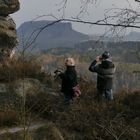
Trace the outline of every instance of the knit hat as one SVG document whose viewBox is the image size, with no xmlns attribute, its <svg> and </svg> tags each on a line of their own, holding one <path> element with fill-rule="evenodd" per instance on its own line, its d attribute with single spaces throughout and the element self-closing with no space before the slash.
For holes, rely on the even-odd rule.
<svg viewBox="0 0 140 140">
<path fill-rule="evenodd" d="M 75 62 L 74 59 L 69 57 L 70 58 L 66 58 L 65 61 L 65 65 L 68 66 L 75 66 Z"/>
<path fill-rule="evenodd" d="M 102 58 L 104 59 L 108 59 L 110 57 L 110 53 L 106 51 L 102 54 Z"/>
</svg>

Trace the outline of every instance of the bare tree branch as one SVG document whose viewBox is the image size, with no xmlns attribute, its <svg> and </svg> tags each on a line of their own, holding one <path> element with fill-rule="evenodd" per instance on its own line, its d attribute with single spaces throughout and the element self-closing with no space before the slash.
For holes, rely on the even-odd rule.
<svg viewBox="0 0 140 140">
<path fill-rule="evenodd" d="M 28 43 L 24 49 L 25 50 L 29 48 L 36 40 L 42 31 L 47 28 L 63 20 L 61 19 L 59 20 L 57 20 L 46 25 L 33 31 L 30 36 L 29 39 L 34 35 L 36 31 L 38 31 L 36 35 L 30 43 L 29 41 L 29 45 Z"/>
<path fill-rule="evenodd" d="M 47 24 L 44 26 L 33 31 L 30 36 L 29 39 L 36 33 L 35 37 L 30 41 L 32 42 L 28 42 L 30 43 L 26 45 L 26 48 L 24 48 L 25 50 L 29 48 L 36 40 L 42 31 L 53 25 L 57 23 L 65 21 L 63 22 L 70 22 L 79 23 L 92 25 L 105 26 L 110 26 L 114 28 L 115 27 L 131 28 L 135 28 L 140 29 L 140 26 L 136 25 L 128 24 L 121 23 L 123 24 L 117 23 L 110 23 L 106 22 L 106 19 L 95 21 L 97 22 L 87 21 L 76 19 L 70 19 L 64 18 L 66 19 L 62 19 L 56 20 L 48 24 Z"/>
<path fill-rule="evenodd" d="M 74 22 L 86 24 L 95 25 L 102 26 L 106 26 L 119 27 L 132 28 L 136 28 L 140 29 L 140 26 L 136 25 L 131 25 L 119 24 L 115 23 L 117 24 L 113 23 L 103 23 L 99 22 L 103 20 L 101 20 L 94 22 L 81 20 L 69 19 L 62 19 L 59 21 L 65 21 Z"/>
<path fill-rule="evenodd" d="M 140 0 L 135 0 L 136 2 L 140 2 Z"/>
</svg>

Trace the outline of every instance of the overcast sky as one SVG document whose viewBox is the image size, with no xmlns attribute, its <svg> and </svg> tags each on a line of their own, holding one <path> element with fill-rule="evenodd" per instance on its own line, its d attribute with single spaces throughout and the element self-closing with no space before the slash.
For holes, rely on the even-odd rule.
<svg viewBox="0 0 140 140">
<path fill-rule="evenodd" d="M 11 15 L 15 21 L 18 27 L 24 22 L 32 20 L 36 18 L 37 16 L 53 14 L 57 17 L 61 17 L 63 12 L 63 11 L 58 9 L 61 9 L 62 5 L 61 2 L 64 0 L 19 0 L 21 5 L 21 7 L 19 11 Z M 102 19 L 106 10 L 106 9 L 115 8 L 123 8 L 130 7 L 130 5 L 133 9 L 137 9 L 138 7 L 138 3 L 134 2 L 134 0 L 96 0 L 99 1 L 95 4 L 90 4 L 88 7 L 88 14 L 86 14 L 81 18 L 88 21 L 96 21 Z M 81 0 L 68 0 L 67 6 L 65 10 L 65 17 L 69 18 L 76 17 L 77 14 L 79 13 L 81 5 Z M 73 28 L 78 31 L 81 32 L 83 32 L 87 34 L 96 34 L 103 33 L 104 31 L 104 27 L 98 26 L 92 26 L 80 24 L 73 23 Z M 47 20 L 50 18 L 46 16 L 42 18 L 37 19 L 40 20 L 44 19 Z M 89 0 L 91 1 L 93 0 Z"/>
</svg>

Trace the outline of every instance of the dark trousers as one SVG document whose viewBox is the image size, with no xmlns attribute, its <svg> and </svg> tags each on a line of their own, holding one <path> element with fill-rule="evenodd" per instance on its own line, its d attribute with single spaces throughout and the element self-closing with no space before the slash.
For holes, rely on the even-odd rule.
<svg viewBox="0 0 140 140">
<path fill-rule="evenodd" d="M 64 102 L 67 106 L 68 105 L 72 102 L 73 102 L 74 95 L 73 90 L 70 90 L 62 92 L 64 93 Z"/>
<path fill-rule="evenodd" d="M 65 92 L 64 93 L 64 99 L 65 97 L 64 101 L 66 105 L 68 105 L 72 103 L 73 101 L 74 95 L 73 91 L 67 91 Z"/>
</svg>

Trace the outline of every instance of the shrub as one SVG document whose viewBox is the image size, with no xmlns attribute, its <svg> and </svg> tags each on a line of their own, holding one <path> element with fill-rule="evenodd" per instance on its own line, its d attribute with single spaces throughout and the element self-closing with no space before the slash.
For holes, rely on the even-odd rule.
<svg viewBox="0 0 140 140">
<path fill-rule="evenodd" d="M 17 79 L 29 77 L 27 78 L 33 78 L 42 79 L 44 75 L 44 74 L 45 73 L 41 72 L 41 66 L 38 62 L 31 60 L 27 60 L 20 59 L 12 61 L 11 62 L 10 60 L 8 64 L 0 67 L 0 76 L 1 74 L 0 81 L 3 82 L 9 82 Z"/>
<path fill-rule="evenodd" d="M 8 109 L 10 110 L 0 111 L 0 127 L 3 126 L 10 126 L 17 125 L 18 124 L 20 119 L 19 118 L 19 113 L 15 110 L 14 110 Z"/>
<path fill-rule="evenodd" d="M 40 93 L 36 96 L 34 98 L 30 97 L 32 101 L 28 103 L 27 108 L 32 106 L 28 104 L 33 104 L 33 108 L 29 111 L 32 111 L 38 114 L 42 117 L 54 123 L 58 130 L 61 132 L 64 139 L 71 140 L 86 140 L 84 139 L 93 140 L 112 140 L 116 139 L 121 140 L 127 139 L 128 140 L 138 140 L 140 136 L 139 133 L 139 125 L 140 121 L 139 114 L 139 99 L 140 91 L 131 91 L 123 92 L 127 90 L 122 91 L 116 95 L 115 100 L 110 102 L 98 102 L 96 98 L 96 91 L 95 84 L 90 81 L 89 82 L 79 79 L 82 92 L 82 94 L 80 98 L 75 99 L 74 103 L 70 107 L 65 107 L 63 103 L 63 95 L 56 96 L 50 95 L 46 93 Z M 136 101 L 132 103 L 132 99 Z"/>
</svg>

